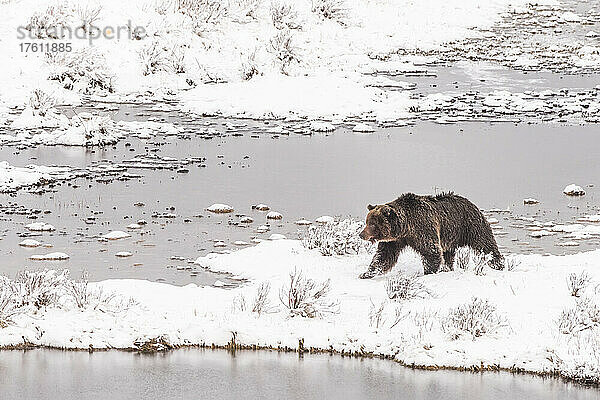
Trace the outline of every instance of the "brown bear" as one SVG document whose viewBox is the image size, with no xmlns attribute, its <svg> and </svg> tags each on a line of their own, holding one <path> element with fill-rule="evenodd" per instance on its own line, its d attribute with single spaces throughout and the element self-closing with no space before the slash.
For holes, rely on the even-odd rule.
<svg viewBox="0 0 600 400">
<path fill-rule="evenodd" d="M 455 253 L 458 248 L 467 246 L 478 252 L 491 255 L 490 266 L 500 270 L 503 266 L 503 258 L 499 251 L 489 224 L 479 209 L 467 199 L 449 192 L 431 196 L 423 196 L 407 193 L 393 201 L 383 205 L 369 206 L 365 229 L 359 234 L 361 239 L 379 243 L 378 247 L 367 271 L 360 275 L 360 279 L 367 279 L 389 271 L 397 262 L 400 252 L 408 245 L 422 256 L 425 274 L 437 273 L 443 258 L 446 266 L 452 269 Z"/>
</svg>

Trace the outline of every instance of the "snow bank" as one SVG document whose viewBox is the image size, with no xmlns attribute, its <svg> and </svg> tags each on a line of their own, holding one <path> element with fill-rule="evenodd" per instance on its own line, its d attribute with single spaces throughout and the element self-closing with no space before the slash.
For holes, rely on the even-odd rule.
<svg viewBox="0 0 600 400">
<path fill-rule="evenodd" d="M 356 276 L 365 270 L 370 260 L 370 255 L 323 256 L 316 250 L 308 250 L 297 240 L 264 241 L 256 246 L 227 254 L 213 254 L 196 259 L 196 264 L 210 271 L 228 273 L 237 278 L 248 279 L 240 287 L 228 290 L 191 284 L 183 287 L 138 280 L 107 280 L 90 286 L 121 297 L 133 296 L 137 303 L 125 309 L 109 312 L 89 308 L 78 309 L 63 299 L 61 307 L 47 306 L 35 314 L 25 313 L 15 316 L 9 326 L 0 330 L 0 346 L 17 345 L 25 340 L 37 345 L 73 348 L 136 348 L 134 344 L 160 337 L 172 345 L 211 344 L 223 346 L 232 340 L 232 331 L 237 344 L 297 348 L 301 338 L 308 347 L 361 354 L 370 353 L 388 355 L 406 364 L 455 367 L 485 366 L 545 373 L 557 373 L 576 379 L 600 380 L 597 346 L 600 330 L 597 321 L 581 318 L 593 312 L 598 298 L 593 286 L 600 280 L 600 271 L 595 267 L 600 259 L 600 251 L 564 256 L 515 256 L 511 272 L 486 269 L 483 276 L 461 270 L 408 279 L 421 285 L 421 295 L 399 301 L 389 301 L 386 292 L 386 279 L 360 280 Z M 304 276 L 319 285 L 330 280 L 330 290 L 326 300 L 337 308 L 317 318 L 293 317 L 280 300 L 280 289 L 288 287 L 293 271 L 301 271 Z M 464 312 L 479 313 L 473 306 L 491 307 L 497 326 L 488 330 L 460 330 L 455 320 Z M 404 252 L 393 272 L 403 271 L 408 276 L 423 269 L 414 252 Z M 571 296 L 567 283 L 568 274 L 581 274 L 587 270 L 579 298 Z M 266 293 L 261 313 L 251 312 L 259 293 Z M 484 318 L 480 322 L 484 329 L 489 321 Z M 474 302 L 473 296 L 484 300 Z"/>
<path fill-rule="evenodd" d="M 39 166 L 31 164 L 25 167 L 18 167 L 12 166 L 5 160 L 0 163 L 0 193 L 13 192 L 21 188 L 35 186 L 40 186 L 61 180 L 73 179 L 76 176 L 71 173 L 71 168 L 65 167 L 57 167 Z"/>
</svg>

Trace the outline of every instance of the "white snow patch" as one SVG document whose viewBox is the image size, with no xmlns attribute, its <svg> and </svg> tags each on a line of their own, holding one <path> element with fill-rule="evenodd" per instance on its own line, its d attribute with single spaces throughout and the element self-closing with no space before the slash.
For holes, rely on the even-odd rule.
<svg viewBox="0 0 600 400">
<path fill-rule="evenodd" d="M 286 236 L 282 234 L 277 234 L 273 233 L 275 234 L 271 234 L 268 239 L 273 241 L 276 240 L 281 240 L 286 239 Z"/>
<path fill-rule="evenodd" d="M 563 193 L 567 195 L 574 196 L 580 196 L 585 195 L 585 190 L 580 186 L 573 184 L 569 184 L 563 189 Z"/>
<path fill-rule="evenodd" d="M 283 218 L 282 214 L 278 212 L 273 211 L 269 211 L 271 212 L 267 213 L 266 218 L 269 219 L 279 220 Z"/>
<path fill-rule="evenodd" d="M 60 252 L 52 252 L 54 253 L 50 253 L 43 255 L 30 255 L 30 260 L 41 261 L 65 260 L 71 258 L 68 254 Z"/>
<path fill-rule="evenodd" d="M 328 122 L 314 121 L 312 121 L 310 125 L 310 130 L 316 132 L 332 132 L 335 130 L 335 126 Z"/>
<path fill-rule="evenodd" d="M 364 123 L 359 123 L 354 126 L 352 130 L 356 133 L 371 133 L 375 132 L 375 130 L 371 125 Z"/>
<path fill-rule="evenodd" d="M 112 231 L 102 236 L 104 239 L 111 240 L 118 240 L 131 237 L 132 236 L 128 233 L 123 231 L 121 231 L 115 230 L 117 231 Z"/>
<path fill-rule="evenodd" d="M 335 221 L 334 217 L 329 216 L 325 215 L 326 216 L 321 216 L 314 221 L 320 224 L 324 224 L 331 223 Z"/>
<path fill-rule="evenodd" d="M 43 231 L 45 232 L 50 231 L 54 231 L 55 229 L 56 228 L 52 225 L 44 222 L 35 222 L 29 224 L 25 226 L 25 228 L 31 231 Z"/>
<path fill-rule="evenodd" d="M 216 203 L 207 208 L 206 210 L 215 213 L 230 213 L 234 211 L 233 207 L 230 206 L 226 204 Z"/>
<path fill-rule="evenodd" d="M 19 246 L 32 248 L 39 247 L 42 243 L 36 240 L 32 239 L 25 239 L 19 243 Z"/>
</svg>

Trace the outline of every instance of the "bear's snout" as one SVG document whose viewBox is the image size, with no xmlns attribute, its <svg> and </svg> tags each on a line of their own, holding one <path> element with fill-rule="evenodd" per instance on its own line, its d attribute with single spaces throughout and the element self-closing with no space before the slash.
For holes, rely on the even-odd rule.
<svg viewBox="0 0 600 400">
<path fill-rule="evenodd" d="M 361 239 L 373 242 L 374 240 L 373 236 L 372 236 L 367 227 L 365 227 L 361 232 L 359 235 L 359 236 Z"/>
</svg>

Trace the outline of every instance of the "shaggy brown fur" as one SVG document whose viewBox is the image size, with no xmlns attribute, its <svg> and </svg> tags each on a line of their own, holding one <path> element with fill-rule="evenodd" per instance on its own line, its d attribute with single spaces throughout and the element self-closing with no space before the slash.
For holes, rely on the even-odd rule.
<svg viewBox="0 0 600 400">
<path fill-rule="evenodd" d="M 494 268 L 501 269 L 503 265 L 503 258 L 499 251 L 489 224 L 479 209 L 466 198 L 450 193 L 446 193 L 433 196 L 421 196 L 410 193 L 406 193 L 390 203 L 375 206 L 369 205 L 365 229 L 359 234 L 362 239 L 378 243 L 377 251 L 367 271 L 358 276 L 364 280 L 389 271 L 396 263 L 400 253 L 406 246 L 410 246 L 422 256 L 425 274 L 436 273 L 443 261 L 451 270 L 456 250 L 461 247 L 468 246 L 475 251 L 491 255 L 490 265 Z"/>
</svg>

